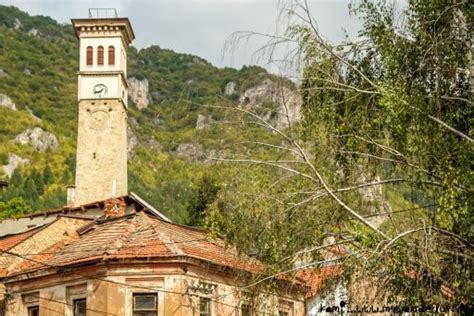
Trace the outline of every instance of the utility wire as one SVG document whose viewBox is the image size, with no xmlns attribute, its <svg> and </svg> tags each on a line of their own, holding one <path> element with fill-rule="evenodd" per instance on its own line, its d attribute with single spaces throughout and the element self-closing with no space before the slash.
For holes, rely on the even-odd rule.
<svg viewBox="0 0 474 316">
<path fill-rule="evenodd" d="M 137 285 L 131 285 L 123 282 L 115 281 L 83 274 L 76 272 L 76 274 L 86 278 L 123 286 L 134 289 L 142 289 L 149 290 L 155 292 L 159 292 L 179 295 L 193 297 L 193 296 L 200 297 L 198 294 L 191 294 L 187 292 L 180 292 L 168 290 Z M 25 257 L 17 253 L 6 250 L 0 250 L 0 253 L 4 253 L 35 263 L 39 264 L 45 267 L 57 269 L 58 268 L 62 268 L 64 267 L 52 265 L 33 259 Z M 222 302 L 217 299 L 210 297 L 204 297 L 216 303 L 229 307 L 236 309 L 241 307 L 238 305 L 234 305 Z M 262 311 L 256 311 L 259 313 L 267 315 L 274 315 L 274 313 L 270 313 Z M 7 292 L 11 294 L 18 293 L 22 293 L 19 291 L 15 292 Z"/>
<path fill-rule="evenodd" d="M 87 253 L 92 251 L 89 249 L 85 249 L 83 250 L 77 250 L 63 251 L 59 250 L 54 252 L 48 252 L 28 253 L 24 253 L 20 254 L 23 256 L 27 256 L 44 255 L 42 254 L 49 255 L 53 255 L 61 253 L 61 254 L 78 253 Z M 162 242 L 163 245 L 180 244 L 190 243 L 200 241 L 208 241 L 210 242 L 208 238 L 201 238 L 197 239 L 194 239 L 181 241 L 169 242 Z M 124 248 L 126 249 L 135 248 L 141 248 L 144 246 L 142 245 L 133 245 L 129 246 L 125 246 Z M 105 251 L 108 249 L 102 249 Z"/>
<path fill-rule="evenodd" d="M 364 218 L 377 217 L 375 216 L 389 215 L 399 213 L 401 213 L 414 210 L 423 209 L 437 206 L 440 204 L 436 204 L 436 203 L 434 204 L 424 205 L 417 207 L 402 209 L 389 212 L 388 212 L 373 214 L 368 215 L 364 216 Z"/>
<path fill-rule="evenodd" d="M 73 305 L 66 302 L 61 301 L 39 296 L 34 295 L 30 297 L 36 297 L 36 298 L 49 301 L 68 306 L 73 306 Z M 105 311 L 87 308 L 85 309 L 88 311 L 108 315 L 118 315 L 115 313 L 113 313 Z M 40 306 L 40 309 L 45 309 L 59 314 L 64 315 L 64 311 L 60 311 L 54 310 L 45 306 Z M 10 293 L 11 295 L 11 292 L 7 292 L 5 293 Z"/>
</svg>

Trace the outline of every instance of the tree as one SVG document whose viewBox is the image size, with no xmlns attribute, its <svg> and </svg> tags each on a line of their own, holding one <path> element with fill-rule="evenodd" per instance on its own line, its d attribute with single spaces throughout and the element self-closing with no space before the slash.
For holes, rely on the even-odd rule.
<svg viewBox="0 0 474 316">
<path fill-rule="evenodd" d="M 304 120 L 301 125 L 279 130 L 261 118 L 256 110 L 236 109 L 247 115 L 250 123 L 265 127 L 281 137 L 280 145 L 258 142 L 263 146 L 277 148 L 282 152 L 280 159 L 265 159 L 251 155 L 224 159 L 275 170 L 254 186 L 262 189 L 252 196 L 238 193 L 222 195 L 211 214 L 210 226 L 246 251 L 256 245 L 256 236 L 267 235 L 272 243 L 266 244 L 275 255 L 258 257 L 272 267 L 275 276 L 286 270 L 291 271 L 293 261 L 312 259 L 313 264 L 325 259 L 319 251 L 329 239 L 331 246 L 345 244 L 347 254 L 338 258 L 349 276 L 366 273 L 377 276 L 376 280 L 391 299 L 412 304 L 447 304 L 453 308 L 474 303 L 474 287 L 472 281 L 474 247 L 473 196 L 473 122 L 472 83 L 472 51 L 468 27 L 473 21 L 473 13 L 467 1 L 454 2 L 421 0 L 410 2 L 403 13 L 405 24 L 395 28 L 396 11 L 385 2 L 362 1 L 352 12 L 362 16 L 364 24 L 359 41 L 335 45 L 325 40 L 320 33 L 305 1 L 289 1 L 288 12 L 293 18 L 286 35 L 270 36 L 270 47 L 284 41 L 298 42 L 303 61 L 303 75 L 301 87 Z M 386 199 L 380 198 L 380 205 L 374 208 L 366 199 L 364 189 L 381 187 Z M 247 225 L 258 226 L 266 231 L 252 234 L 238 228 Z M 294 235 L 282 231 L 278 221 L 294 227 Z M 234 225 L 237 218 L 244 220 Z M 310 221 L 311 215 L 319 220 Z"/>
<path fill-rule="evenodd" d="M 43 181 L 46 185 L 51 184 L 54 182 L 54 176 L 50 167 L 49 164 L 46 164 L 44 168 L 42 173 Z"/>
<path fill-rule="evenodd" d="M 9 218 L 15 216 L 21 216 L 31 211 L 31 209 L 29 206 L 22 198 L 17 197 L 12 199 L 7 202 L 4 202 L 0 201 L 0 218 Z"/>
<path fill-rule="evenodd" d="M 209 174 L 205 174 L 200 180 L 198 184 L 198 189 L 195 195 L 190 202 L 188 208 L 189 220 L 188 224 L 192 226 L 201 226 L 204 224 L 205 212 L 209 207 L 216 199 L 218 193 L 220 189 L 220 185 L 216 184 L 216 180 L 212 178 Z"/>
</svg>

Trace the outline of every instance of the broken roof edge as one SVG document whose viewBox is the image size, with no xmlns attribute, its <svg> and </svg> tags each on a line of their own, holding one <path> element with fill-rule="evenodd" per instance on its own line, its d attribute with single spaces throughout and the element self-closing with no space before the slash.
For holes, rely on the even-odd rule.
<svg viewBox="0 0 474 316">
<path fill-rule="evenodd" d="M 65 215 L 77 216 L 77 214 L 75 215 L 70 214 L 70 212 L 79 211 L 83 211 L 87 209 L 94 208 L 100 208 L 101 204 L 113 198 L 97 201 L 73 207 L 67 206 L 31 213 L 20 217 L 12 218 L 0 219 L 0 223 L 7 220 L 17 220 L 22 218 L 45 217 L 56 214 L 64 216 Z M 128 198 L 139 204 L 146 210 L 160 219 L 164 221 L 172 223 L 172 221 L 162 213 L 156 209 L 142 198 L 135 193 L 129 191 L 129 194 L 124 196 L 116 197 L 119 198 Z"/>
<path fill-rule="evenodd" d="M 142 198 L 137 195 L 137 194 L 133 192 L 129 192 L 129 194 L 128 196 L 140 204 L 150 212 L 162 220 L 172 223 L 172 221 L 162 213 L 156 209 Z"/>
</svg>

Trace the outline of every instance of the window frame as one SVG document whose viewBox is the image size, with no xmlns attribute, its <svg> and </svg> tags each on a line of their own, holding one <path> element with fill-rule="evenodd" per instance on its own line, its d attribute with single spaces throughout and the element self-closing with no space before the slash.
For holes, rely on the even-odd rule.
<svg viewBox="0 0 474 316">
<path fill-rule="evenodd" d="M 97 47 L 97 65 L 102 66 L 104 65 L 104 47 L 102 45 Z"/>
<path fill-rule="evenodd" d="M 39 310 L 40 312 L 39 305 L 31 305 L 33 306 L 28 306 L 27 308 L 27 312 L 28 316 L 34 316 L 34 314 L 31 314 L 35 311 L 37 311 L 37 315 L 39 316 Z"/>
<path fill-rule="evenodd" d="M 283 300 L 279 300 L 278 309 L 278 315 L 281 316 L 293 316 L 294 314 L 294 303 L 291 301 Z"/>
<path fill-rule="evenodd" d="M 85 304 L 85 312 L 87 316 L 87 298 L 85 297 L 77 297 L 72 299 L 72 315 L 74 316 L 78 316 L 78 314 L 76 312 L 76 303 L 81 302 L 83 301 Z"/>
<path fill-rule="evenodd" d="M 111 45 L 109 45 L 108 48 L 108 65 L 111 66 L 115 66 L 115 46 Z"/>
<path fill-rule="evenodd" d="M 199 296 L 199 315 L 202 316 L 211 316 L 213 315 L 212 310 L 212 305 L 211 303 L 212 301 L 210 297 L 203 296 Z M 207 310 L 204 315 L 201 310 L 201 302 L 204 301 L 205 301 L 207 306 Z"/>
<path fill-rule="evenodd" d="M 93 66 L 94 54 L 93 53 L 94 50 L 92 46 L 87 46 L 86 51 L 86 66 Z"/>
<path fill-rule="evenodd" d="M 159 314 L 159 301 L 158 293 L 154 292 L 133 292 L 132 295 L 132 316 L 135 316 L 144 314 L 153 313 L 153 312 L 158 316 Z M 154 309 L 144 309 L 136 310 L 135 297 L 137 297 L 138 296 L 154 296 L 155 298 L 155 304 Z"/>
<path fill-rule="evenodd" d="M 240 313 L 238 313 L 242 316 L 245 316 L 244 311 L 244 307 L 248 308 L 248 314 L 246 315 L 251 316 L 252 316 L 252 308 L 251 304 L 250 304 L 246 302 L 242 303 L 241 302 L 240 309 Z"/>
</svg>

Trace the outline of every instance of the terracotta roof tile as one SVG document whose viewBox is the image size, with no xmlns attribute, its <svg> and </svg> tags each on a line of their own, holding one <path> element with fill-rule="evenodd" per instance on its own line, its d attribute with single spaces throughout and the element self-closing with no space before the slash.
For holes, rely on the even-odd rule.
<svg viewBox="0 0 474 316">
<path fill-rule="evenodd" d="M 297 272 L 297 277 L 302 280 L 310 289 L 306 296 L 308 297 L 312 297 L 320 292 L 330 279 L 336 278 L 338 276 L 343 272 L 341 265 L 332 265 L 330 266 L 324 266 L 318 269 L 308 269 Z"/>
<path fill-rule="evenodd" d="M 148 215 L 143 211 L 135 214 L 117 218 L 113 218 L 103 221 L 97 220 L 94 225 L 90 227 L 78 236 L 76 240 L 69 240 L 67 244 L 62 243 L 56 244 L 54 250 L 43 256 L 39 255 L 37 260 L 41 262 L 47 261 L 48 265 L 60 266 L 95 260 L 134 258 L 159 258 L 188 257 L 206 261 L 213 264 L 240 269 L 250 272 L 258 272 L 260 268 L 256 261 L 239 257 L 234 249 L 225 247 L 224 243 L 219 240 L 212 240 L 202 231 L 192 228 L 167 222 Z M 38 268 L 36 264 L 23 265 L 22 269 Z"/>
<path fill-rule="evenodd" d="M 0 250 L 8 250 L 12 248 L 28 238 L 40 229 L 43 227 L 38 227 L 28 231 L 12 235 L 10 235 L 4 236 L 0 238 Z"/>
</svg>

